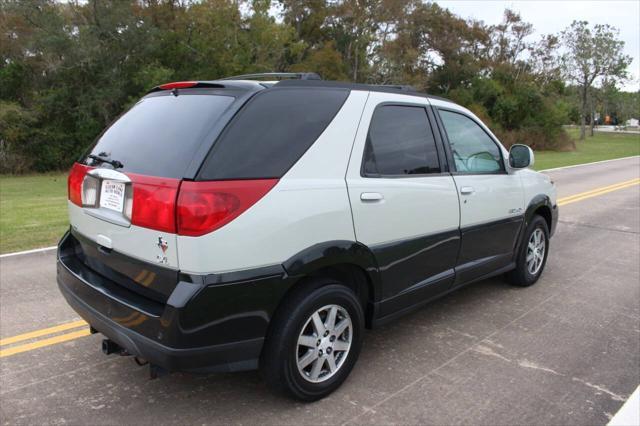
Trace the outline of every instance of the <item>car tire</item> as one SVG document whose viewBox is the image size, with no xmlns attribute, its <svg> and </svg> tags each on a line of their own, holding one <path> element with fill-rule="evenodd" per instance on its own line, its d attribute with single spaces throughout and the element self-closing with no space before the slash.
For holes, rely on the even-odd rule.
<svg viewBox="0 0 640 426">
<path fill-rule="evenodd" d="M 535 284 L 541 276 L 545 266 L 549 251 L 549 230 L 545 219 L 539 215 L 535 215 L 527 227 L 522 240 L 517 256 L 515 269 L 511 271 L 507 274 L 507 279 L 510 284 L 517 286 L 525 287 Z"/>
<path fill-rule="evenodd" d="M 284 393 L 296 399 L 308 402 L 318 400 L 328 395 L 338 388 L 348 376 L 356 362 L 362 345 L 364 322 L 364 313 L 360 302 L 352 290 L 337 282 L 316 280 L 304 284 L 287 298 L 275 316 L 262 353 L 260 370 L 269 387 L 278 393 Z"/>
</svg>

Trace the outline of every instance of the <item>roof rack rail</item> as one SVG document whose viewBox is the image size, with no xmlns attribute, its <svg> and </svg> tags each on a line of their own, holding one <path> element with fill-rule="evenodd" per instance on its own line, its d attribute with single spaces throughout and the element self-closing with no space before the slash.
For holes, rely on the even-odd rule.
<svg viewBox="0 0 640 426">
<path fill-rule="evenodd" d="M 309 72 L 291 73 L 293 72 L 284 72 L 280 73 L 276 72 L 272 72 L 268 73 L 262 73 L 246 74 L 227 77 L 218 80 L 255 80 L 267 78 L 278 79 L 287 79 L 310 80 L 323 80 L 317 73 Z"/>
<path fill-rule="evenodd" d="M 416 88 L 410 85 L 403 85 L 385 84 L 381 84 L 379 85 L 375 85 L 375 86 L 388 88 L 393 89 L 401 90 L 404 91 L 417 92 Z"/>
</svg>

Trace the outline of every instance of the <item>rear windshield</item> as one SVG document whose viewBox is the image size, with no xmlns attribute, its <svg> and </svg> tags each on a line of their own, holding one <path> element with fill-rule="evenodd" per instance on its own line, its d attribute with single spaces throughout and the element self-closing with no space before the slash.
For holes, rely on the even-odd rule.
<svg viewBox="0 0 640 426">
<path fill-rule="evenodd" d="M 267 90 L 256 94 L 229 124 L 212 149 L 200 172 L 199 179 L 208 180 L 266 178 L 280 178 L 290 169 L 315 141 L 331 122 L 349 95 L 349 89 L 333 89 L 283 88 Z"/>
<path fill-rule="evenodd" d="M 123 164 L 119 171 L 172 178 L 182 178 L 194 155 L 204 138 L 229 105 L 234 101 L 235 97 L 204 94 L 181 94 L 177 96 L 169 94 L 144 98 L 122 116 L 104 132 L 89 154 L 98 155 Z M 85 163 L 91 165 L 100 164 L 87 157 Z"/>
</svg>

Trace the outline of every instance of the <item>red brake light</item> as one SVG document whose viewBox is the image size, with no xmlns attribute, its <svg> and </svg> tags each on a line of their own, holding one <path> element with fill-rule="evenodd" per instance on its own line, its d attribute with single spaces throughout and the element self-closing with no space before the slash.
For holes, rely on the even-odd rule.
<svg viewBox="0 0 640 426">
<path fill-rule="evenodd" d="M 165 90 L 169 90 L 176 89 L 193 87 L 197 85 L 199 83 L 196 81 L 184 81 L 180 82 L 172 82 L 163 84 L 159 86 L 160 89 Z"/>
<path fill-rule="evenodd" d="M 277 179 L 261 179 L 259 180 L 220 181 L 195 182 L 187 181 L 182 182 L 178 198 L 177 217 L 177 230 L 179 235 L 198 236 L 206 234 L 218 229 L 233 220 L 253 205 L 275 186 Z"/>
<path fill-rule="evenodd" d="M 76 162 L 73 165 L 69 173 L 68 178 L 68 199 L 73 203 L 79 206 L 82 206 L 82 184 L 85 176 L 88 171 L 93 168 Z"/>
<path fill-rule="evenodd" d="M 180 181 L 176 179 L 155 177 L 133 174 L 128 174 L 132 181 L 133 199 L 133 206 L 131 216 L 131 223 L 134 225 L 158 230 L 171 233 L 176 233 L 175 207 Z"/>
<path fill-rule="evenodd" d="M 233 220 L 256 203 L 276 185 L 279 179 L 267 179 L 224 181 L 183 181 L 176 179 L 133 174 L 127 174 L 132 181 L 131 196 L 125 200 L 125 217 L 130 215 L 131 224 L 138 226 L 186 236 L 200 236 L 220 228 Z M 69 200 L 82 208 L 82 186 L 86 173 L 93 168 L 75 162 L 70 172 L 68 179 Z M 126 205 L 132 206 L 130 211 Z"/>
</svg>

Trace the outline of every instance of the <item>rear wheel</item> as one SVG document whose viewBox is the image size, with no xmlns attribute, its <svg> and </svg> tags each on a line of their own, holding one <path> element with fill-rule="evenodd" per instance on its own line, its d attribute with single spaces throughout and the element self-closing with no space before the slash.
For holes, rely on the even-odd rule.
<svg viewBox="0 0 640 426">
<path fill-rule="evenodd" d="M 547 224 L 543 217 L 536 215 L 528 225 L 516 261 L 516 268 L 507 275 L 508 281 L 512 284 L 518 286 L 530 286 L 537 282 L 543 271 L 546 263 L 549 249 L 549 232 Z"/>
<path fill-rule="evenodd" d="M 294 293 L 285 303 L 274 320 L 273 326 L 264 348 L 261 366 L 262 373 L 270 387 L 275 390 L 305 401 L 312 401 L 325 397 L 339 387 L 349 374 L 358 357 L 362 341 L 364 318 L 362 307 L 356 295 L 348 288 L 338 283 L 322 283 L 316 282 Z"/>
</svg>

